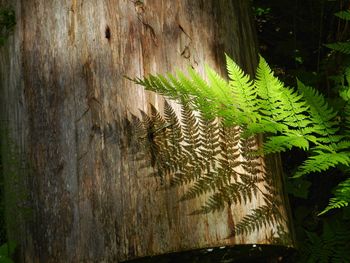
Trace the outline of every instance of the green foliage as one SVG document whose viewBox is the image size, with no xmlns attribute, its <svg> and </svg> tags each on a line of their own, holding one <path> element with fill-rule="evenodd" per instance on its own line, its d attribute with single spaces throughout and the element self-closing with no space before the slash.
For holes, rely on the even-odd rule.
<svg viewBox="0 0 350 263">
<path fill-rule="evenodd" d="M 350 11 L 348 10 L 344 10 L 346 11 L 343 11 L 335 13 L 336 16 L 342 19 L 346 20 L 350 20 Z"/>
<path fill-rule="evenodd" d="M 317 134 L 319 141 L 324 142 L 330 143 L 338 141 L 335 136 L 339 129 L 339 122 L 335 118 L 337 113 L 330 108 L 324 97 L 316 90 L 311 87 L 305 86 L 302 82 L 298 81 L 298 89 L 301 94 L 309 107 L 308 110 L 312 123 L 312 131 Z"/>
<path fill-rule="evenodd" d="M 253 11 L 254 13 L 257 17 L 269 14 L 271 10 L 271 8 L 254 7 L 253 7 Z"/>
<path fill-rule="evenodd" d="M 322 95 L 314 89 L 306 86 L 298 80 L 298 89 L 309 106 L 309 112 L 312 125 L 308 130 L 311 131 L 315 134 L 313 142 L 316 145 L 310 149 L 310 155 L 299 168 L 295 175 L 297 177 L 313 172 L 320 172 L 336 166 L 340 164 L 349 165 L 350 161 L 350 156 L 346 149 L 350 146 L 347 140 L 344 139 L 344 136 L 338 135 L 340 124 L 336 117 L 337 113 L 331 109 Z"/>
<path fill-rule="evenodd" d="M 5 243 L 0 246 L 0 263 L 12 263 L 15 262 L 11 259 L 15 251 L 16 247 L 17 246 L 15 242 L 14 242 L 8 241 L 10 242 Z"/>
<path fill-rule="evenodd" d="M 335 152 L 329 153 L 315 150 L 314 152 L 315 154 L 308 158 L 299 168 L 299 169 L 295 175 L 295 177 L 299 177 L 308 173 L 315 172 L 320 172 L 325 171 L 332 167 L 336 167 L 338 165 L 343 164 L 348 166 L 350 163 L 350 157 L 348 152 L 344 153 L 339 153 Z"/>
<path fill-rule="evenodd" d="M 339 142 L 341 137 L 335 135 L 338 129 L 338 123 L 335 119 L 336 113 L 330 109 L 322 95 L 314 90 L 299 83 L 299 93 L 285 86 L 275 77 L 265 60 L 261 58 L 258 66 L 256 79 L 253 83 L 231 59 L 227 57 L 227 66 L 230 79 L 228 83 L 224 81 L 208 69 L 210 83 L 205 84 L 203 91 L 199 89 L 204 81 L 198 77 L 186 78 L 182 72 L 177 80 L 173 77 L 165 82 L 162 76 L 151 76 L 144 80 L 137 79 L 136 82 L 151 90 L 156 91 L 170 98 L 175 99 L 182 103 L 186 103 L 193 109 L 200 110 L 204 116 L 214 116 L 222 118 L 225 125 L 237 125 L 242 128 L 243 134 L 247 136 L 264 133 L 268 133 L 262 148 L 264 154 L 285 151 L 295 147 L 305 150 L 309 149 L 311 144 L 317 146 L 314 152 L 318 153 L 331 144 L 333 148 L 339 147 L 331 143 Z M 310 157 L 309 161 L 300 167 L 300 173 L 306 174 L 315 171 L 306 165 L 318 160 Z M 185 90 L 181 88 L 182 95 L 180 99 L 177 86 L 183 87 L 187 86 Z M 332 164 L 344 163 L 344 159 L 338 158 Z M 320 170 L 327 169 L 321 166 Z M 193 72 L 189 75 L 194 76 Z"/>
<path fill-rule="evenodd" d="M 191 69 L 188 77 L 183 73 L 178 72 L 178 77 L 170 75 L 167 79 L 162 76 L 151 76 L 142 80 L 137 78 L 135 82 L 142 85 L 149 90 L 155 91 L 176 100 L 189 109 L 199 110 L 205 118 L 220 117 L 226 126 L 239 126 L 242 131 L 243 136 L 248 137 L 263 133 L 265 140 L 261 148 L 256 152 L 266 154 L 286 151 L 295 147 L 308 152 L 310 156 L 298 167 L 295 178 L 311 173 L 324 171 L 340 165 L 349 166 L 350 162 L 349 148 L 350 144 L 346 134 L 340 134 L 340 121 L 337 113 L 328 104 L 323 96 L 313 88 L 309 87 L 298 81 L 298 90 L 286 87 L 276 78 L 265 60 L 261 57 L 257 68 L 256 79 L 252 81 L 230 58 L 226 56 L 229 81 L 224 80 L 208 67 L 206 71 L 210 82 L 207 83 Z M 185 125 L 186 137 L 191 138 L 192 151 L 198 151 L 199 138 L 194 138 L 193 135 L 199 135 L 198 129 L 193 126 L 195 121 L 188 111 L 185 117 L 189 122 Z M 208 211 L 213 207 L 220 207 L 222 198 L 216 196 L 211 198 L 204 210 Z M 196 174 L 186 181 L 187 184 L 200 175 L 199 169 L 195 167 Z M 189 126 L 193 129 L 191 133 L 187 131 Z M 228 199 L 232 194 L 224 193 Z M 344 117 L 349 120 L 349 115 Z M 184 177 L 190 175 L 180 175 Z"/>
<path fill-rule="evenodd" d="M 350 65 L 346 65 L 344 71 L 340 76 L 342 80 L 342 87 L 340 90 L 340 95 L 346 102 L 344 109 L 344 113 L 343 118 L 345 123 L 342 135 L 345 139 L 338 141 L 333 142 L 328 150 L 330 155 L 331 155 L 329 159 L 338 160 L 337 163 L 341 163 L 347 167 L 350 166 L 350 144 L 349 140 L 350 136 L 350 102 L 349 98 L 350 90 Z M 320 213 L 320 215 L 324 214 L 329 211 L 336 208 L 340 208 L 348 206 L 350 201 L 350 177 L 339 184 L 334 191 L 334 197 L 330 198 L 328 206 Z M 338 52 L 349 55 L 350 53 L 350 42 L 338 42 L 336 43 L 325 45 L 329 48 Z M 342 19 L 346 20 L 350 20 L 350 10 L 339 12 L 335 14 L 335 15 Z M 331 165 L 330 161 L 324 163 Z"/>
<path fill-rule="evenodd" d="M 329 48 L 342 53 L 347 54 L 349 55 L 350 53 L 350 42 L 338 42 L 334 43 L 324 45 L 327 46 Z"/>
<path fill-rule="evenodd" d="M 334 197 L 329 200 L 329 204 L 328 205 L 319 215 L 325 214 L 327 212 L 332 209 L 339 208 L 341 208 L 349 205 L 350 201 L 350 178 L 348 178 L 337 186 L 334 192 Z"/>
<path fill-rule="evenodd" d="M 278 1 L 254 0 L 254 5 L 271 8 L 270 14 L 255 18 L 258 28 L 260 51 L 269 61 L 276 74 L 288 85 L 295 85 L 295 76 L 308 86 L 313 86 L 318 91 L 326 95 L 328 104 L 332 106 L 336 115 L 334 119 L 338 124 L 334 126 L 338 129 L 336 135 L 346 136 L 343 141 L 348 140 L 349 131 L 349 107 L 347 102 L 350 97 L 350 75 L 346 76 L 346 72 L 350 73 L 349 67 L 350 57 L 328 49 L 323 43 L 336 42 L 347 43 L 349 36 L 349 25 L 347 21 L 341 21 L 337 18 L 349 18 L 349 1 L 326 1 L 310 0 L 304 1 L 302 5 L 295 5 L 295 2 L 286 0 Z M 300 255 L 305 257 L 300 260 L 286 260 L 290 262 L 335 262 L 335 259 L 320 258 L 324 253 L 322 249 L 328 250 L 327 246 L 313 250 L 312 245 L 317 246 L 319 238 L 321 245 L 326 228 L 322 226 L 324 222 L 333 223 L 334 217 L 349 209 L 346 207 L 332 211 L 319 217 L 316 215 L 324 208 L 331 191 L 340 182 L 349 178 L 349 167 L 337 164 L 336 169 L 333 168 L 322 173 L 288 180 L 290 197 L 296 232 L 299 243 Z M 305 158 L 309 158 L 318 153 L 308 151 L 304 153 L 299 150 L 293 150 L 282 154 L 283 166 L 287 174 L 295 174 L 296 168 Z M 349 262 L 346 258 L 350 251 L 347 245 L 332 246 L 335 254 L 337 249 L 344 259 L 338 262 Z M 315 242 L 311 243 L 306 235 L 305 230 L 314 236 Z M 349 225 L 349 221 L 339 218 L 338 222 L 344 226 Z M 310 256 L 309 251 L 315 252 L 314 261 Z M 340 12 L 334 16 L 334 10 L 347 10 Z M 311 144 L 310 148 L 314 152 L 316 144 Z M 301 58 L 297 64 L 292 60 Z M 308 247 L 308 251 L 302 251 L 303 247 Z M 343 153 L 347 149 L 342 149 Z M 309 186 L 309 191 L 305 189 Z"/>
<path fill-rule="evenodd" d="M 322 263 L 333 263 L 350 262 L 350 255 L 348 252 L 350 248 L 349 242 L 350 238 L 350 223 L 348 219 L 332 219 L 334 220 L 323 221 L 323 228 L 321 234 L 318 234 L 310 231 L 306 231 L 306 239 L 301 249 L 301 257 L 299 262 Z"/>
<path fill-rule="evenodd" d="M 14 26 L 16 25 L 15 12 L 10 8 L 0 8 L 0 46 L 2 46 L 5 42 L 8 37 L 13 30 Z"/>
<path fill-rule="evenodd" d="M 310 198 L 302 214 L 309 214 L 301 226 L 305 237 L 300 239 L 301 260 L 292 262 L 349 262 L 349 219 L 334 220 L 333 215 L 337 215 L 348 208 L 350 193 L 349 178 L 350 94 L 350 64 L 339 63 L 337 52 L 349 54 L 349 42 L 344 39 L 348 33 L 337 30 L 335 44 L 321 45 L 327 40 L 331 39 L 331 34 L 325 33 L 328 27 L 334 26 L 334 22 L 326 16 L 332 8 L 327 11 L 324 6 L 337 1 L 324 1 L 320 4 L 316 1 L 309 1 L 302 5 L 302 10 L 320 8 L 320 20 L 312 20 L 314 26 L 325 25 L 317 29 L 304 25 L 306 19 L 316 19 L 314 15 L 303 17 L 292 8 L 286 8 L 284 4 L 279 4 L 287 11 L 278 13 L 278 17 L 282 16 L 286 18 L 288 11 L 293 13 L 294 21 L 289 23 L 290 29 L 283 28 L 286 22 L 279 21 L 275 25 L 276 29 L 287 32 L 288 36 L 278 38 L 286 39 L 285 44 L 269 40 L 274 48 L 268 48 L 283 64 L 280 76 L 294 79 L 295 73 L 289 74 L 282 71 L 289 70 L 295 65 L 286 65 L 286 56 L 280 56 L 291 50 L 296 59 L 313 73 L 308 74 L 303 67 L 298 73 L 304 83 L 320 83 L 316 90 L 298 81 L 298 90 L 285 88 L 283 84 L 279 87 L 278 83 L 266 66 L 261 66 L 260 76 L 263 76 L 259 85 L 263 88 L 263 81 L 272 82 L 272 94 L 266 98 L 275 105 L 264 112 L 262 105 L 269 106 L 262 98 L 262 93 L 257 90 L 258 78 L 254 82 L 227 59 L 227 64 L 232 64 L 228 70 L 229 82 L 232 94 L 227 104 L 217 98 L 215 92 L 211 91 L 212 85 L 205 82 L 196 74 L 198 90 L 203 83 L 204 89 L 191 93 L 192 72 L 188 74 L 187 92 L 178 94 L 180 103 L 193 99 L 193 103 L 189 103 L 190 109 L 196 109 L 201 105 L 204 117 L 211 119 L 219 115 L 225 126 L 238 125 L 242 135 L 246 137 L 262 132 L 265 136 L 265 142 L 259 153 L 287 151 L 293 154 L 289 149 L 298 148 L 306 153 L 306 158 L 296 171 L 292 166 L 295 177 L 317 172 L 328 172 L 329 177 L 306 177 L 289 180 L 290 185 L 289 193 L 299 198 Z M 263 217 L 259 218 L 259 213 L 264 211 L 270 214 L 276 213 L 265 206 L 261 206 L 256 211 L 252 211 L 236 226 L 235 233 L 245 234 L 255 230 L 253 222 L 260 222 L 255 225 L 273 222 L 273 218 Z M 258 9 L 256 13 L 262 23 L 271 24 L 273 8 L 267 12 Z M 204 186 L 210 190 L 213 184 L 210 176 L 198 180 L 198 190 Z M 338 182 L 343 178 L 333 191 L 334 196 L 329 200 L 329 205 L 320 213 L 320 207 L 323 208 L 330 189 Z M 336 74 L 337 85 L 329 86 L 331 82 L 325 80 L 329 73 Z M 213 207 L 223 205 L 219 193 L 217 193 L 218 198 L 211 198 Z M 343 19 L 349 20 L 349 11 L 344 11 L 335 15 Z M 290 166 L 295 164 L 299 158 L 293 156 Z M 315 185 L 322 179 L 323 185 L 319 190 Z M 317 198 L 322 200 L 321 206 L 313 204 Z M 323 91 L 331 100 L 327 101 L 320 91 L 324 87 Z M 286 114 L 282 108 L 286 101 L 288 106 Z M 281 111 L 277 114 L 271 114 L 271 108 Z M 316 62 L 314 68 L 310 67 L 312 57 Z M 289 33 L 293 34 L 294 44 L 290 46 L 291 40 Z M 295 110 L 291 107 L 296 103 L 302 103 Z M 325 46 L 332 48 L 331 52 L 324 52 Z M 335 208 L 344 208 L 333 211 L 325 216 L 325 214 Z M 228 191 L 220 195 L 230 197 Z M 270 37 L 268 31 L 262 38 Z M 273 7 L 275 0 L 267 4 Z M 296 24 L 302 23 L 302 31 Z M 290 93 L 280 97 L 286 90 Z M 308 180 L 312 181 L 312 189 L 308 191 L 311 184 Z M 251 99 L 246 100 L 246 92 Z M 341 62 L 347 57 L 342 55 Z M 299 202 L 295 208 L 301 208 Z M 336 97 L 339 90 L 341 97 Z M 328 170 L 334 166 L 338 169 Z M 317 218 L 318 213 L 324 216 Z M 169 85 L 177 85 L 169 81 Z M 211 210 L 207 203 L 205 207 Z M 338 175 L 332 178 L 333 173 Z M 170 93 L 169 98 L 174 98 Z M 277 94 L 277 100 L 273 94 Z M 285 116 L 291 116 L 290 120 Z M 342 177 L 338 174 L 343 172 Z M 315 45 L 309 44 L 313 41 Z M 297 98 L 296 94 L 302 97 Z M 314 226 L 312 222 L 317 222 Z"/>
</svg>

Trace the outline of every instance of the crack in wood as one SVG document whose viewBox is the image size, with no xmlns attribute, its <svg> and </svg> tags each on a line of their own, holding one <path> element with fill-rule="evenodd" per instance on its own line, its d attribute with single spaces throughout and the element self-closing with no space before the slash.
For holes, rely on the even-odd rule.
<svg viewBox="0 0 350 263">
<path fill-rule="evenodd" d="M 191 55 L 190 52 L 189 46 L 186 45 L 182 52 L 181 51 L 181 56 L 182 56 L 187 59 L 189 59 Z"/>
<path fill-rule="evenodd" d="M 154 29 L 148 22 L 146 22 L 143 16 L 143 15 L 145 12 L 145 5 L 143 1 L 139 1 L 139 0 L 137 1 L 131 1 L 135 6 L 135 8 L 137 15 L 138 20 L 140 21 L 147 31 L 149 31 L 150 34 L 153 41 L 156 46 L 158 46 L 158 43 L 157 45 L 158 40 Z"/>
<path fill-rule="evenodd" d="M 190 36 L 179 23 L 178 26 L 180 29 L 191 41 L 192 43 L 192 38 Z"/>
<path fill-rule="evenodd" d="M 156 47 L 157 46 L 158 46 L 157 42 L 158 40 L 154 29 L 151 25 L 144 21 L 144 20 L 142 16 L 138 16 L 139 21 L 142 23 L 146 30 L 147 31 L 149 31 L 152 39 Z"/>
</svg>

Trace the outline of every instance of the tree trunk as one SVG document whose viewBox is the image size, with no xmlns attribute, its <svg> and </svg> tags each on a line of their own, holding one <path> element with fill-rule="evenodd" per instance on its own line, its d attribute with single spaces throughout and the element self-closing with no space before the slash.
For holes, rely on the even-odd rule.
<svg viewBox="0 0 350 263">
<path fill-rule="evenodd" d="M 264 202 L 262 195 L 254 201 L 230 206 L 219 212 L 189 216 L 191 212 L 203 204 L 205 196 L 190 201 L 178 202 L 184 188 L 163 189 L 160 178 L 147 176 L 136 155 L 131 115 L 141 116 L 139 110 L 150 112 L 150 103 L 161 111 L 164 103 L 160 96 L 145 91 L 123 77 L 141 77 L 150 73 L 160 73 L 171 72 L 191 66 L 203 74 L 205 62 L 224 75 L 224 51 L 230 55 L 251 74 L 254 70 L 257 54 L 248 1 L 244 0 L 202 0 L 198 1 L 184 0 L 131 1 L 123 0 L 53 0 L 49 1 L 31 0 L 7 1 L 15 7 L 17 24 L 15 32 L 1 52 L 1 112 L 9 131 L 8 146 L 15 142 L 17 151 L 16 158 L 20 160 L 13 173 L 20 177 L 26 191 L 26 202 L 19 200 L 15 225 L 10 228 L 11 237 L 19 242 L 22 262 L 117 262 L 147 256 L 212 247 L 231 246 L 238 244 L 271 244 L 277 240 L 284 246 L 293 246 L 285 196 L 282 189 L 280 164 L 277 159 L 268 160 L 268 167 L 273 170 L 272 176 L 281 204 L 278 208 L 284 219 L 280 226 L 269 224 L 247 235 L 232 235 L 232 227 L 245 215 Z M 9 163 L 5 164 L 5 170 L 15 169 Z M 22 212 L 29 206 L 30 213 Z M 20 169 L 25 162 L 27 169 Z M 5 155 L 10 153 L 3 149 Z"/>
</svg>

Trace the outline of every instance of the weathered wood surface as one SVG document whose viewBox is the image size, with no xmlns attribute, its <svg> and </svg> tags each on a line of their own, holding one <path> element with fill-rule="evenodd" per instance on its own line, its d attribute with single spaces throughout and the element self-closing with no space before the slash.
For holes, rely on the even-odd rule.
<svg viewBox="0 0 350 263">
<path fill-rule="evenodd" d="M 173 71 L 177 68 L 184 69 L 190 65 L 201 73 L 205 62 L 220 72 L 224 73 L 224 52 L 229 54 L 249 71 L 253 71 L 256 60 L 254 33 L 250 19 L 248 1 L 208 0 L 155 1 L 97 0 L 17 0 L 7 2 L 14 6 L 17 16 L 17 27 L 14 35 L 1 51 L 1 95 L 2 117 L 7 120 L 14 139 L 32 167 L 28 180 L 32 205 L 31 217 L 20 236 L 22 255 L 25 262 L 115 262 L 150 255 L 207 247 L 254 243 L 269 244 L 273 227 L 261 230 L 245 237 L 229 237 L 233 224 L 253 207 L 236 207 L 213 214 L 188 216 L 191 211 L 202 204 L 203 198 L 188 202 L 177 202 L 184 189 L 163 190 L 157 178 L 145 176 L 138 163 L 129 142 L 131 128 L 126 120 L 133 114 L 139 114 L 139 109 L 149 112 L 149 102 L 162 109 L 163 101 L 158 95 L 144 91 L 122 76 L 138 77 L 152 73 Z M 280 170 L 276 164 L 276 183 L 280 188 Z M 281 213 L 287 214 L 282 206 Z"/>
</svg>

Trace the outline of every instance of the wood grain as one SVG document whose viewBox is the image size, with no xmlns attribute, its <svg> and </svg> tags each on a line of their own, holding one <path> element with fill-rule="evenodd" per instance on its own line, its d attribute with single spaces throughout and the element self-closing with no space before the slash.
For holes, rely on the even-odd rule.
<svg viewBox="0 0 350 263">
<path fill-rule="evenodd" d="M 131 136 L 130 114 L 139 115 L 139 109 L 150 112 L 149 102 L 161 110 L 164 102 L 161 97 L 137 87 L 123 76 L 141 77 L 151 73 L 163 73 L 192 66 L 203 75 L 205 62 L 225 76 L 224 51 L 230 55 L 251 74 L 255 70 L 257 53 L 248 0 L 197 0 L 159 0 L 155 1 L 99 0 L 17 0 L 10 1 L 16 10 L 17 22 L 15 33 L 1 50 L 0 69 L 2 118 L 7 120 L 11 134 L 33 170 L 25 178 L 29 190 L 32 211 L 31 217 L 23 227 L 22 235 L 15 237 L 21 242 L 22 262 L 116 262 L 146 256 L 201 248 L 240 244 L 269 244 L 273 227 L 264 229 L 247 236 L 230 237 L 232 225 L 253 208 L 249 206 L 232 207 L 216 214 L 189 216 L 188 214 L 203 203 L 205 197 L 186 202 L 177 202 L 184 189 L 164 190 L 156 177 L 147 177 L 136 157 L 137 150 Z M 280 164 L 275 163 L 276 183 L 281 192 Z M 281 207 L 281 212 L 288 219 L 285 207 Z M 286 223 L 285 230 L 288 234 L 290 230 Z M 256 205 L 263 201 L 258 199 Z"/>
</svg>

